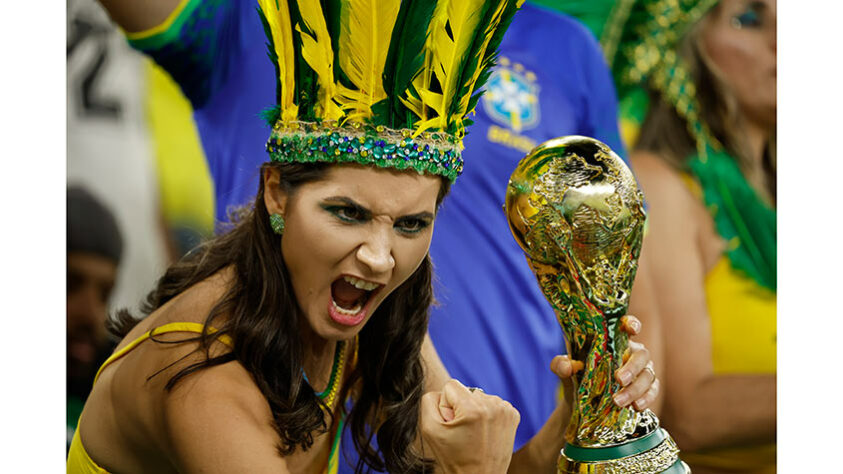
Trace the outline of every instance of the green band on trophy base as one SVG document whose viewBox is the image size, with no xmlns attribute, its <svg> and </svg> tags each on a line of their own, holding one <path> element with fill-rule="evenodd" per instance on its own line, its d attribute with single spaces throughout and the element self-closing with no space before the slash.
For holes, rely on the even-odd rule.
<svg viewBox="0 0 843 474">
<path fill-rule="evenodd" d="M 623 444 L 624 449 L 617 449 L 621 446 L 616 446 L 604 448 L 584 448 L 588 451 L 595 451 L 599 453 L 589 453 L 592 458 L 601 458 L 593 460 L 573 459 L 568 451 L 574 445 L 567 445 L 560 454 L 556 471 L 561 474 L 624 474 L 628 473 L 647 474 L 690 474 L 690 470 L 686 464 L 679 459 L 679 451 L 672 439 L 666 431 L 659 429 L 661 436 L 649 436 L 645 439 L 637 440 Z M 578 454 L 584 449 L 574 449 Z M 659 441 L 653 446 L 652 441 Z"/>
<path fill-rule="evenodd" d="M 566 457 L 570 459 L 582 462 L 588 462 L 609 460 L 622 458 L 639 454 L 649 450 L 657 446 L 665 440 L 666 434 L 662 428 L 651 433 L 640 439 L 616 446 L 597 448 L 585 448 L 566 443 L 563 451 Z"/>
<path fill-rule="evenodd" d="M 616 473 L 663 474 L 690 474 L 690 469 L 678 458 L 679 451 L 669 434 L 664 430 L 660 428 L 642 438 L 627 442 L 621 445 L 596 448 L 584 448 L 568 443 L 561 452 L 558 463 L 558 473 L 569 474 L 612 474 Z"/>
</svg>

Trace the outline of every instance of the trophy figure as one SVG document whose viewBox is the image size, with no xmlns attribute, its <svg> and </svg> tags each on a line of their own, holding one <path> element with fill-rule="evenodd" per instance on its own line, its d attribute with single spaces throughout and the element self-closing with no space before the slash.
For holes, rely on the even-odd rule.
<svg viewBox="0 0 843 474">
<path fill-rule="evenodd" d="M 587 137 L 571 136 L 550 140 L 538 146 L 522 159 L 511 176 L 506 195 L 505 210 L 512 233 L 523 250 L 545 296 L 551 304 L 564 333 L 570 358 L 584 363 L 584 369 L 573 376 L 574 391 L 571 421 L 565 433 L 565 444 L 558 461 L 558 473 L 690 473 L 690 469 L 679 458 L 679 449 L 651 411 L 639 412 L 613 404 L 612 394 L 621 388 L 613 376 L 622 363 L 622 357 L 628 345 L 628 335 L 620 329 L 620 318 L 626 314 L 630 291 L 636 274 L 645 220 L 642 195 L 631 172 L 619 157 L 603 143 Z"/>
</svg>

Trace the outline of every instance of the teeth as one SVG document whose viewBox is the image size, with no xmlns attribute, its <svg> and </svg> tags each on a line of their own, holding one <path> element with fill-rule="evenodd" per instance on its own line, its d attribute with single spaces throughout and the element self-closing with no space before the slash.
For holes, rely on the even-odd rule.
<svg viewBox="0 0 843 474">
<path fill-rule="evenodd" d="M 357 315 L 361 311 L 362 307 L 360 304 L 356 305 L 353 309 L 345 309 L 337 305 L 335 301 L 332 301 L 335 309 L 340 313 L 345 315 L 352 316 Z"/>
<path fill-rule="evenodd" d="M 379 287 L 380 285 L 376 283 L 369 282 L 349 276 L 344 276 L 343 279 L 357 288 L 362 289 L 367 291 L 371 291 Z"/>
</svg>

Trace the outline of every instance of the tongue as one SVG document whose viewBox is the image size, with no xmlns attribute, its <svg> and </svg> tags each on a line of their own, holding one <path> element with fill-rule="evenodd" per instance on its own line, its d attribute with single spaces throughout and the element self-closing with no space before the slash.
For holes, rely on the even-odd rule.
<svg viewBox="0 0 843 474">
<path fill-rule="evenodd" d="M 355 287 L 343 279 L 339 279 L 332 284 L 332 296 L 337 305 L 345 309 L 353 309 L 360 300 L 366 295 L 366 291 Z"/>
</svg>

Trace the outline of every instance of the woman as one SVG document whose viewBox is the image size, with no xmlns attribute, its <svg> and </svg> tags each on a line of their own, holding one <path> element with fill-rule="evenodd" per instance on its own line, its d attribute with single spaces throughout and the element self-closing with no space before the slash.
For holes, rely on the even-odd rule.
<svg viewBox="0 0 843 474">
<path fill-rule="evenodd" d="M 661 328 L 662 338 L 647 345 L 663 349 L 663 357 L 655 357 L 657 366 L 664 367 L 664 402 L 661 420 L 675 438 L 693 472 L 775 472 L 776 419 L 776 208 L 776 1 L 704 0 L 683 2 L 635 1 L 618 5 L 598 32 L 611 63 L 628 123 L 644 117 L 631 159 L 649 206 L 649 230 L 642 253 L 642 264 L 648 266 L 660 316 L 655 322 L 642 317 L 649 330 Z"/>
<path fill-rule="evenodd" d="M 436 210 L 463 166 L 458 152 L 463 119 L 478 82 L 449 94 L 440 93 L 457 78 L 479 78 L 493 55 L 495 42 L 470 42 L 460 56 L 482 58 L 450 70 L 431 67 L 439 42 L 424 39 L 449 36 L 461 25 L 491 34 L 515 12 L 515 2 L 479 2 L 472 27 L 446 10 L 427 11 L 427 36 L 381 30 L 384 51 L 352 62 L 355 40 L 376 30 L 355 24 L 373 13 L 346 1 L 339 19 L 322 12 L 320 2 L 260 2 L 278 78 L 278 105 L 266 114 L 273 130 L 267 146 L 272 162 L 265 165 L 254 208 L 241 214 L 232 231 L 209 242 L 167 271 L 148 301 L 149 316 L 136 324 L 124 314 L 117 331 L 125 337 L 101 371 L 83 413 L 67 464 L 70 472 L 193 472 L 320 472 L 336 470 L 339 437 L 344 423 L 349 424 L 360 459 L 357 469 L 373 468 L 393 472 L 422 472 L 433 457 L 443 472 L 503 472 L 509 464 L 518 414 L 507 402 L 451 382 L 424 339 L 431 296 L 431 267 L 427 254 Z M 637 378 L 624 389 L 632 400 L 651 396 L 646 350 L 635 350 L 624 368 Z M 423 3 L 396 2 L 390 16 L 395 26 L 425 14 Z M 362 62 L 379 73 L 363 77 L 357 68 Z M 556 372 L 570 374 L 571 364 L 556 360 Z M 552 467 L 555 453 L 541 463 Z M 348 414 L 343 400 L 352 399 Z M 331 68 L 342 70 L 342 81 Z"/>
</svg>

